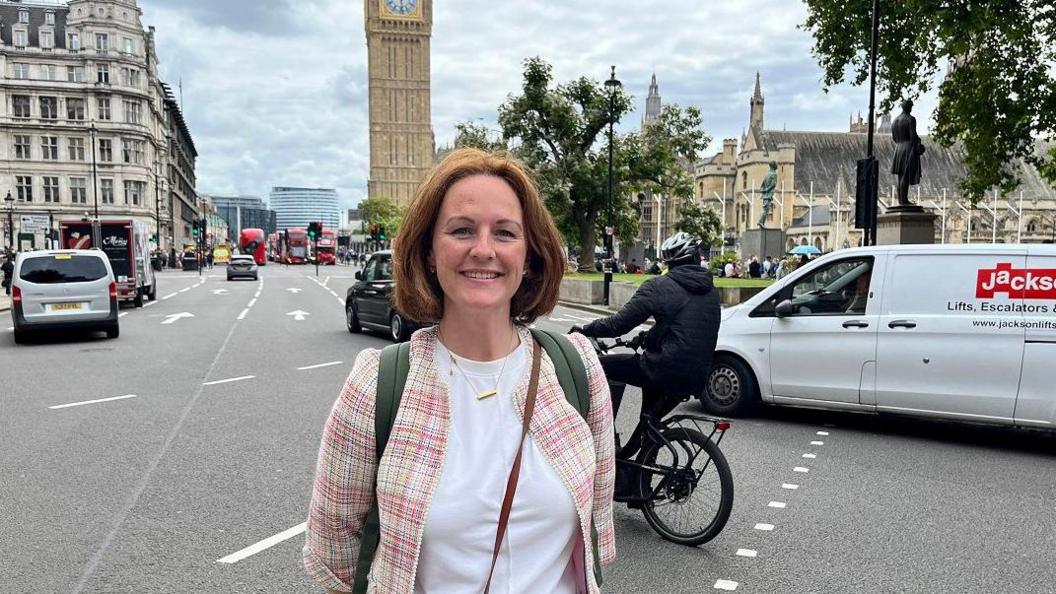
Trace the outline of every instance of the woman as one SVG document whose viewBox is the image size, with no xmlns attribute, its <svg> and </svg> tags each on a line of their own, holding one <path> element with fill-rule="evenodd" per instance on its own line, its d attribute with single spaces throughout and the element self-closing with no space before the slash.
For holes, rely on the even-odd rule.
<svg viewBox="0 0 1056 594">
<path fill-rule="evenodd" d="M 362 350 L 325 426 L 308 519 L 304 563 L 309 573 L 330 591 L 351 590 L 365 516 L 377 494 L 382 534 L 370 571 L 370 591 L 389 593 L 480 593 L 488 580 L 501 505 L 511 467 L 519 447 L 535 345 L 527 326 L 554 308 L 565 263 L 559 235 L 529 176 L 516 160 L 467 148 L 449 153 L 419 188 L 394 244 L 396 307 L 413 319 L 437 321 L 438 325 L 420 330 L 411 337 L 410 368 L 402 401 L 380 464 L 375 463 L 374 405 L 378 371 L 378 350 Z M 607 384 L 596 355 L 584 337 L 570 336 L 589 373 L 591 404 L 586 420 L 566 401 L 549 358 L 542 352 L 535 403 L 506 534 L 492 573 L 491 592 L 600 593 L 593 572 L 591 521 L 596 525 L 601 563 L 611 563 L 615 558 L 612 507 L 614 468 L 613 420 Z"/>
</svg>

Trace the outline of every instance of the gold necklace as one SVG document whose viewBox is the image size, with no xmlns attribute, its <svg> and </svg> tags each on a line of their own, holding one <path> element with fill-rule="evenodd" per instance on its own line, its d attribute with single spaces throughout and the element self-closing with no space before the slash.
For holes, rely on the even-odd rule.
<svg viewBox="0 0 1056 594">
<path fill-rule="evenodd" d="M 489 398 L 498 394 L 498 387 L 502 379 L 507 361 L 516 349 L 516 347 L 505 356 L 496 381 L 496 387 L 493 389 L 489 389 L 478 391 L 476 397 L 477 401 Z M 458 363 L 452 351 L 447 349 L 452 366 L 449 372 L 449 377 L 453 375 L 454 368 L 457 368 L 472 390 L 473 384 L 469 377 Z M 438 325 L 437 330 L 438 338 L 442 344 L 445 344 Z"/>
</svg>

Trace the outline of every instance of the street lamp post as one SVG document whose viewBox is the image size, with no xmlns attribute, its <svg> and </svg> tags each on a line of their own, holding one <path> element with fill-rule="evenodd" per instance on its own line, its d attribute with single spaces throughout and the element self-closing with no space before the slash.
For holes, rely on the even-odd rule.
<svg viewBox="0 0 1056 594">
<path fill-rule="evenodd" d="M 7 247 L 9 251 L 13 249 L 13 236 L 14 232 L 13 217 L 14 204 L 15 200 L 10 191 L 8 191 L 4 200 L 8 208 L 7 225 Z"/>
<path fill-rule="evenodd" d="M 97 128 L 93 119 L 89 130 L 90 130 L 92 149 L 92 168 L 93 190 L 94 218 L 92 225 L 92 247 L 101 248 L 101 239 L 99 231 L 99 216 L 97 166 Z"/>
<path fill-rule="evenodd" d="M 154 161 L 155 186 L 156 194 L 156 236 L 157 244 L 156 248 L 160 253 L 162 250 L 161 236 L 162 232 L 160 213 L 160 184 L 159 175 L 160 161 Z"/>
<path fill-rule="evenodd" d="M 609 93 L 609 122 L 608 173 L 608 190 L 606 203 L 607 217 L 605 232 L 606 263 L 604 265 L 604 280 L 603 284 L 604 296 L 605 305 L 610 305 L 610 286 L 612 281 L 614 258 L 613 238 L 614 228 L 613 198 L 614 190 L 614 179 L 613 166 L 615 103 L 616 94 L 623 84 L 615 77 L 615 66 L 611 65 L 611 77 L 604 83 Z"/>
</svg>

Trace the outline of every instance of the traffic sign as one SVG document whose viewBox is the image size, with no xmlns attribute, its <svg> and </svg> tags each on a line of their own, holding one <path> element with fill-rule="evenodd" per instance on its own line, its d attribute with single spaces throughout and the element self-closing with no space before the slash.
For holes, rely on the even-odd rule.
<svg viewBox="0 0 1056 594">
<path fill-rule="evenodd" d="M 46 232 L 49 228 L 49 215 L 20 215 L 20 229 L 22 233 L 26 233 L 33 234 Z"/>
</svg>

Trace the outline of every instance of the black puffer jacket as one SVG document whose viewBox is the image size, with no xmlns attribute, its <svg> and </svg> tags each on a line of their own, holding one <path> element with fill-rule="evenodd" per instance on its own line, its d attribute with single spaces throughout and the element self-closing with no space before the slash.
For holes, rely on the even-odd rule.
<svg viewBox="0 0 1056 594">
<path fill-rule="evenodd" d="M 585 326 L 584 333 L 589 336 L 602 337 L 615 337 L 624 335 L 651 317 L 655 318 L 655 324 L 647 333 L 644 343 L 644 353 L 640 361 L 643 371 L 650 382 L 662 388 L 696 393 L 703 385 L 710 371 L 721 318 L 720 298 L 708 269 L 692 264 L 673 267 L 669 273 L 646 281 L 620 311 L 608 318 L 597 320 Z"/>
</svg>

